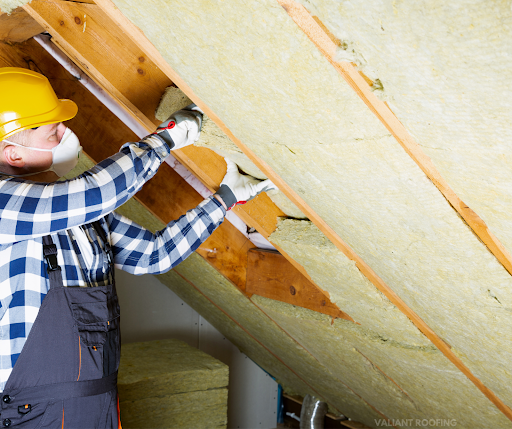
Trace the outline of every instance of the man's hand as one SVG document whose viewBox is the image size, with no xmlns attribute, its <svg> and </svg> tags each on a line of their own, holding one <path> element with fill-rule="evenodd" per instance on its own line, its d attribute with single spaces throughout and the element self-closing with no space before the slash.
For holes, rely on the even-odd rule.
<svg viewBox="0 0 512 429">
<path fill-rule="evenodd" d="M 202 112 L 195 104 L 191 104 L 184 108 L 174 113 L 170 116 L 168 120 L 159 125 L 157 129 L 153 134 L 158 136 L 164 140 L 172 150 L 179 149 L 192 144 L 199 139 L 202 122 Z"/>
<path fill-rule="evenodd" d="M 260 193 L 268 190 L 277 189 L 277 187 L 268 179 L 264 181 L 260 181 L 254 177 L 240 174 L 236 164 L 227 158 L 224 158 L 227 164 L 227 172 L 218 191 L 216 192 L 215 196 L 220 197 L 225 204 L 228 211 L 237 204 L 243 204 L 252 199 Z"/>
</svg>

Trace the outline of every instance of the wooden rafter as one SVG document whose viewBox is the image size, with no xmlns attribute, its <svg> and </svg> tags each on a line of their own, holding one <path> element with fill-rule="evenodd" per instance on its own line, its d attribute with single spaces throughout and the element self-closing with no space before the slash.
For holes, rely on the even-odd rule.
<svg viewBox="0 0 512 429">
<path fill-rule="evenodd" d="M 184 93 L 202 109 L 266 176 L 272 180 L 279 188 L 327 237 L 343 254 L 356 263 L 357 268 L 401 311 L 408 317 L 429 340 L 463 373 L 474 383 L 477 388 L 491 400 L 496 407 L 512 420 L 512 410 L 474 375 L 444 340 L 440 337 L 379 277 L 363 259 L 352 250 L 330 226 L 291 188 L 272 170 L 270 166 L 260 159 L 234 135 L 216 115 L 202 101 L 177 73 L 175 72 L 141 30 L 124 16 L 111 0 L 96 0 L 96 3 L 132 40 Z M 504 248 L 488 229 L 481 219 L 459 199 L 448 186 L 439 186 L 446 183 L 435 169 L 426 155 L 421 151 L 414 148 L 416 144 L 394 115 L 391 113 L 385 117 L 393 126 L 391 131 L 403 145 L 404 149 L 414 158 L 449 200 L 478 234 L 505 267 L 512 273 L 512 260 Z M 371 100 L 378 101 L 369 89 L 368 83 L 350 63 L 336 63 L 332 55 L 335 43 L 303 7 L 292 0 L 277 0 L 331 62 L 366 103 L 371 110 L 380 118 L 385 108 L 390 112 L 383 102 L 377 110 Z M 399 137 L 396 133 L 399 125 L 402 126 Z M 385 126 L 391 126 L 386 121 Z"/>
<path fill-rule="evenodd" d="M 4 13 L 0 13 L 0 41 L 19 43 L 29 39 L 34 36 L 44 31 L 43 27 L 38 24 L 26 11 L 21 8 L 17 8 L 9 14 Z"/>
<path fill-rule="evenodd" d="M 52 40 L 74 60 L 80 68 L 115 98 L 150 134 L 159 122 L 153 115 L 165 88 L 174 83 L 141 48 L 127 40 L 124 32 L 111 22 L 98 6 L 57 0 L 51 1 L 35 0 L 25 7 L 29 14 L 52 35 Z M 222 232 L 215 232 L 220 236 L 215 235 L 197 251 L 201 255 L 235 284 L 240 290 L 245 291 L 245 279 L 247 263 L 246 251 L 253 245 L 240 233 L 221 236 Z M 201 179 L 212 192 L 217 189 L 226 171 L 224 159 L 208 149 L 191 147 L 172 153 Z M 284 215 L 265 194 L 258 197 L 236 211 L 246 223 L 267 237 L 275 228 L 278 217 Z M 180 195 L 188 202 L 176 208 L 193 208 L 201 200 L 196 192 L 178 192 L 189 187 L 172 169 L 164 180 L 158 175 L 144 187 L 154 191 L 153 195 Z M 138 199 L 162 219 L 169 219 L 166 205 L 155 204 L 154 197 L 150 197 L 151 192 L 146 192 Z M 330 302 L 328 295 L 312 282 L 302 266 L 289 258 L 290 262 L 309 280 L 307 284 L 314 288 Z M 353 321 L 350 316 L 338 309 L 338 317 Z M 234 259 L 231 253 L 236 251 L 238 256 Z M 92 154 L 95 159 L 103 159 Z"/>
<path fill-rule="evenodd" d="M 248 259 L 246 292 L 249 296 L 253 294 L 305 308 L 335 317 L 340 317 L 340 310 L 305 277 L 282 255 L 275 251 L 256 249 L 251 249 L 248 254 Z"/>
</svg>

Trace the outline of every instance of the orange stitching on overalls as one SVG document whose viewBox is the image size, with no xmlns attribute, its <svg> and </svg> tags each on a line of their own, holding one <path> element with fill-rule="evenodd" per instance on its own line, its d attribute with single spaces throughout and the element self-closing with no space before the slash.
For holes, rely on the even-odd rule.
<svg viewBox="0 0 512 429">
<path fill-rule="evenodd" d="M 63 406 L 62 415 L 62 429 L 64 429 L 64 408 Z"/>
<path fill-rule="evenodd" d="M 117 404 L 118 420 L 118 429 L 122 429 L 121 422 L 120 413 L 119 396 L 118 394 L 117 397 Z"/>
</svg>

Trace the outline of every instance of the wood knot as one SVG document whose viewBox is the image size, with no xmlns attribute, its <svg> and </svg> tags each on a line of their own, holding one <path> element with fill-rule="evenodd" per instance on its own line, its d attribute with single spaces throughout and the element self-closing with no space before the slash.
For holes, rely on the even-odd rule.
<svg viewBox="0 0 512 429">
<path fill-rule="evenodd" d="M 66 23 L 62 20 L 59 22 L 60 26 L 64 26 L 65 24 Z"/>
<path fill-rule="evenodd" d="M 143 75 L 145 75 L 145 71 L 141 68 L 138 68 L 137 70 L 138 74 Z"/>
<path fill-rule="evenodd" d="M 143 63 L 145 60 L 146 59 L 142 56 L 141 56 L 138 58 L 139 62 Z"/>
<path fill-rule="evenodd" d="M 290 291 L 291 295 L 295 295 L 296 294 L 296 290 L 294 286 L 292 286 L 294 285 L 290 286 Z"/>
<path fill-rule="evenodd" d="M 80 18 L 79 17 L 75 17 L 74 20 L 77 25 L 80 25 L 82 22 Z"/>
</svg>

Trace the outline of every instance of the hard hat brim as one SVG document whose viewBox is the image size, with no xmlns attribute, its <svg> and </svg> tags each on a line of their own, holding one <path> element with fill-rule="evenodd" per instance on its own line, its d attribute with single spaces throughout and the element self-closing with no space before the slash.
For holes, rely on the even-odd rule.
<svg viewBox="0 0 512 429">
<path fill-rule="evenodd" d="M 72 100 L 64 99 L 58 99 L 57 107 L 48 112 L 28 117 L 15 119 L 0 126 L 0 141 L 5 139 L 21 131 L 28 129 L 60 122 L 63 122 L 72 119 L 78 113 L 78 106 Z"/>
</svg>

